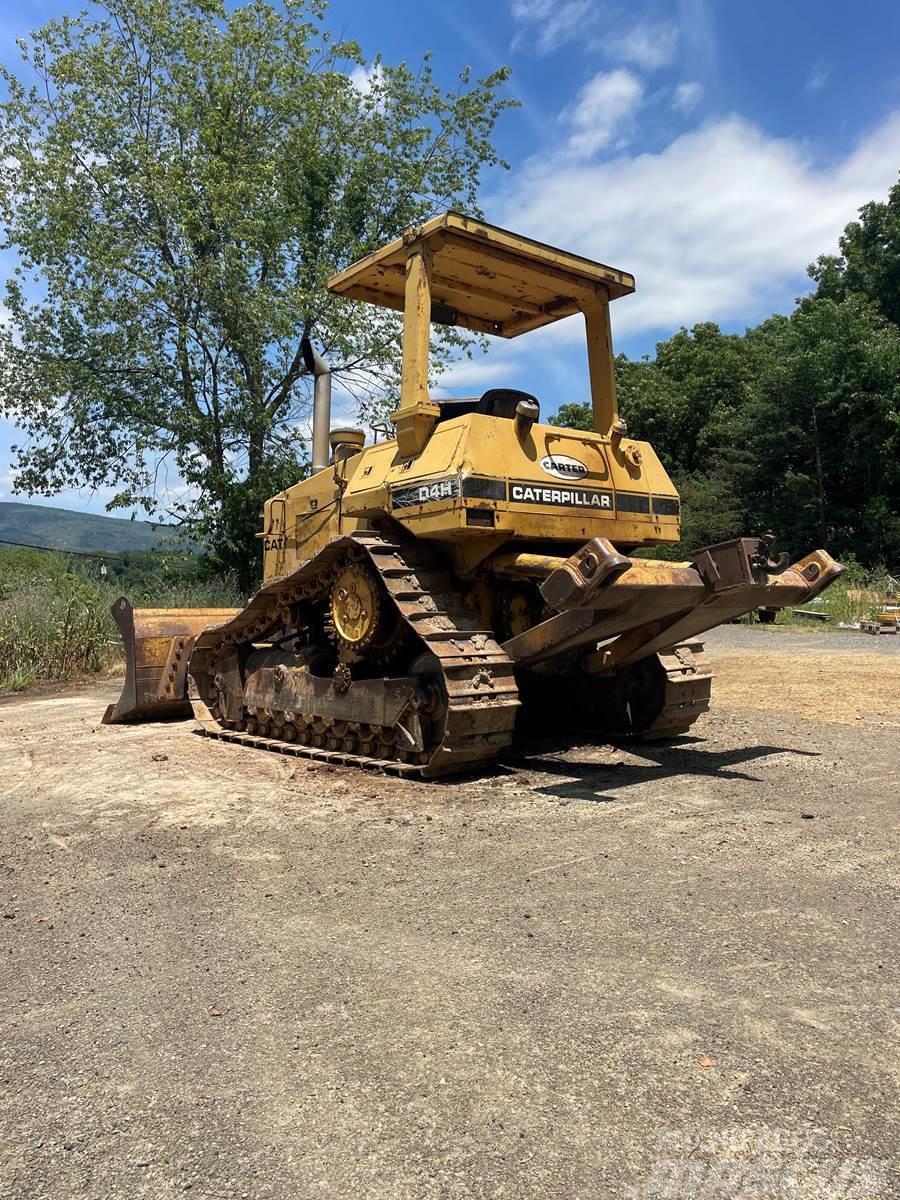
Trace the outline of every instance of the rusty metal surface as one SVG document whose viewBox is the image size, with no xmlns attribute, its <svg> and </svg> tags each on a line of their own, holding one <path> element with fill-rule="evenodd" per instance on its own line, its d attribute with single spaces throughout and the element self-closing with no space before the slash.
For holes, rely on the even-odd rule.
<svg viewBox="0 0 900 1200">
<path fill-rule="evenodd" d="M 608 674 L 762 606 L 779 608 L 809 601 L 843 572 L 843 568 L 822 550 L 814 552 L 775 576 L 753 567 L 750 560 L 759 539 L 737 539 L 746 545 L 725 544 L 723 553 L 702 552 L 698 557 L 705 565 L 707 580 L 694 565 L 633 558 L 629 570 L 605 583 L 590 596 L 588 608 L 565 610 L 504 643 L 503 648 L 518 665 L 533 666 L 576 648 L 599 642 L 607 643 L 585 659 L 586 670 Z"/>
<path fill-rule="evenodd" d="M 807 602 L 843 572 L 844 568 L 824 551 L 818 549 L 778 575 L 763 575 L 760 582 L 723 592 L 711 592 L 704 602 L 684 614 L 662 632 L 653 636 L 621 660 L 621 665 L 625 665 L 645 655 L 658 652 L 675 643 L 698 635 L 760 607 L 781 608 Z"/>
<path fill-rule="evenodd" d="M 711 664 L 705 655 L 703 642 L 694 637 L 657 654 L 658 661 L 665 674 L 663 707 L 642 735 L 646 739 L 662 739 L 684 734 L 702 714 L 709 710 L 713 675 Z"/>
<path fill-rule="evenodd" d="M 570 609 L 551 617 L 521 634 L 503 643 L 503 648 L 518 665 L 527 666 L 542 662 L 581 646 L 588 646 L 666 617 L 674 619 L 702 602 L 707 591 L 697 572 L 685 565 L 642 559 L 632 559 L 630 569 L 610 580 L 592 595 L 590 607 Z"/>
<path fill-rule="evenodd" d="M 124 595 L 113 604 L 111 611 L 122 637 L 125 659 L 125 679 L 119 701 L 108 707 L 101 721 L 107 724 L 143 720 L 185 718 L 191 717 L 191 707 L 187 698 L 186 677 L 187 666 L 195 637 L 208 627 L 222 624 L 233 617 L 239 609 L 134 609 Z"/>
<path fill-rule="evenodd" d="M 586 654 L 581 661 L 581 669 L 590 674 L 603 675 L 612 675 L 618 672 L 634 651 L 662 634 L 672 626 L 672 618 L 661 618 L 654 621 L 639 624 L 635 628 L 611 637 L 603 642 L 596 651 Z"/>
<path fill-rule="evenodd" d="M 344 563 L 354 556 L 372 564 L 403 621 L 423 644 L 445 701 L 439 719 L 428 739 L 416 713 L 407 714 L 394 726 L 361 718 L 351 698 L 359 682 L 342 689 L 335 687 L 327 700 L 328 713 L 320 706 L 304 712 L 277 708 L 272 724 L 289 729 L 302 755 L 304 744 L 341 754 L 343 762 L 380 763 L 396 758 L 425 779 L 478 768 L 510 744 L 519 703 L 512 662 L 466 606 L 445 569 L 425 547 L 390 540 L 379 535 L 358 533 L 337 539 L 296 573 L 267 584 L 232 621 L 197 638 L 190 671 L 196 690 L 195 714 L 208 733 L 234 740 L 240 735 L 263 736 L 259 715 L 236 712 L 244 706 L 243 684 L 223 677 L 221 661 L 239 645 L 267 639 L 284 608 L 302 599 L 324 598 Z M 276 749 L 284 739 L 265 737 L 263 748 Z M 227 686 L 227 711 L 221 712 L 222 684 Z M 272 692 L 266 687 L 256 697 L 268 702 Z M 269 703 L 251 706 L 265 709 L 264 720 L 269 718 Z M 229 728 L 237 720 L 244 728 Z"/>
<path fill-rule="evenodd" d="M 593 598 L 600 589 L 629 570 L 632 565 L 631 560 L 617 552 L 614 547 L 605 537 L 594 537 L 570 556 L 562 566 L 552 572 L 541 585 L 541 595 L 548 604 L 557 609 L 583 608 L 591 606 Z"/>
<path fill-rule="evenodd" d="M 755 584 L 757 580 L 750 558 L 758 548 L 758 539 L 748 538 L 738 538 L 730 541 L 712 546 L 699 551 L 694 557 L 693 564 L 706 585 L 714 592 L 724 591 Z"/>
<path fill-rule="evenodd" d="M 280 651 L 262 650 L 251 655 L 246 663 L 243 688 L 244 705 L 249 709 L 301 713 L 315 713 L 324 717 L 383 726 L 396 724 L 414 696 L 417 681 L 409 677 L 395 678 L 380 678 L 352 681 L 344 693 L 337 692 L 330 677 L 319 677 L 295 666 L 293 656 Z"/>
<path fill-rule="evenodd" d="M 770 577 L 780 575 L 788 566 L 787 555 L 781 555 L 777 561 L 770 558 L 775 535 L 767 534 L 760 538 L 740 537 L 702 549 L 694 557 L 693 564 L 707 585 L 715 592 L 724 591 L 766 581 Z"/>
<path fill-rule="evenodd" d="M 214 724 L 202 724 L 199 732 L 208 737 L 230 743 L 283 755 L 306 758 L 334 765 L 347 765 L 370 771 L 374 771 L 404 777 L 415 777 L 421 774 L 420 768 L 414 765 L 368 755 L 284 742 L 280 739 L 223 728 Z"/>
<path fill-rule="evenodd" d="M 567 560 L 563 556 L 530 552 L 508 551 L 495 556 L 491 561 L 492 574 L 506 578 L 544 579 L 553 571 L 564 566 Z"/>
</svg>

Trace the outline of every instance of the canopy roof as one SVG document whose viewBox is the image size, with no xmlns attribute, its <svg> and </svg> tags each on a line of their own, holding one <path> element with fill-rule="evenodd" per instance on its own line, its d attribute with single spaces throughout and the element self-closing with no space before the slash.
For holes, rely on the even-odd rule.
<svg viewBox="0 0 900 1200">
<path fill-rule="evenodd" d="M 407 249 L 412 245 L 425 243 L 431 253 L 431 277 L 432 321 L 510 338 L 580 311 L 579 300 L 598 297 L 613 299 L 635 291 L 634 276 L 604 265 L 512 233 L 492 225 L 449 211 L 418 227 L 331 277 L 328 290 L 340 295 L 403 311 Z"/>
</svg>

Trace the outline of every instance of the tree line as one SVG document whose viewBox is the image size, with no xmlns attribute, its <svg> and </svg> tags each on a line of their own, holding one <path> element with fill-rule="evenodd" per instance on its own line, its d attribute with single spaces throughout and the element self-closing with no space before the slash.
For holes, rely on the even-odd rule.
<svg viewBox="0 0 900 1200">
<path fill-rule="evenodd" d="M 822 256 L 808 268 L 816 290 L 799 301 L 791 315 L 776 315 L 742 334 L 725 333 L 714 323 L 698 324 L 658 343 L 653 360 L 634 361 L 621 354 L 616 363 L 620 407 L 631 435 L 651 442 L 683 497 L 683 539 L 674 555 L 738 535 L 776 531 L 782 547 L 796 554 L 818 546 L 871 565 L 900 566 L 900 185 L 894 185 L 886 201 L 866 204 L 840 237 L 840 254 Z M 556 424 L 591 428 L 589 405 L 567 404 L 554 419 Z"/>
<path fill-rule="evenodd" d="M 307 334 L 329 360 L 339 390 L 357 399 L 363 419 L 391 411 L 398 393 L 401 321 L 395 313 L 334 299 L 324 285 L 332 273 L 435 212 L 452 207 L 477 215 L 482 173 L 505 165 L 494 144 L 495 125 L 510 104 L 505 66 L 478 78 L 465 67 L 451 89 L 436 82 L 427 57 L 415 66 L 366 61 L 356 43 L 330 36 L 324 0 L 228 5 L 222 0 L 107 0 L 92 10 L 54 20 L 21 41 L 22 74 L 0 67 L 0 221 L 15 262 L 2 299 L 8 317 L 0 326 L 0 411 L 24 432 L 14 463 L 16 489 L 49 496 L 69 487 L 114 488 L 111 508 L 141 508 L 152 518 L 175 522 L 206 547 L 213 569 L 234 573 L 246 591 L 259 576 L 259 510 L 264 499 L 304 476 L 309 460 L 303 436 L 311 389 L 300 344 Z M 651 440 L 684 496 L 684 548 L 770 528 L 794 551 L 820 544 L 868 563 L 900 561 L 898 369 L 900 362 L 900 190 L 886 202 L 867 205 L 841 238 L 840 254 L 821 258 L 810 268 L 817 289 L 788 316 L 776 316 L 739 336 L 704 323 L 661 342 L 652 362 L 617 361 L 622 412 L 635 435 Z M 437 371 L 474 340 L 460 330 L 435 326 L 432 363 Z M 566 404 L 556 420 L 585 425 L 587 410 Z"/>
<path fill-rule="evenodd" d="M 71 486 L 115 489 L 110 508 L 142 508 L 150 517 L 182 525 L 207 548 L 215 569 L 235 572 L 246 589 L 259 577 L 259 511 L 265 499 L 303 477 L 310 458 L 304 438 L 311 389 L 301 345 L 309 335 L 328 361 L 338 389 L 357 402 L 363 417 L 390 410 L 399 392 L 401 322 L 393 312 L 335 299 L 324 286 L 331 274 L 444 208 L 476 213 L 481 173 L 504 165 L 493 144 L 494 123 L 514 101 L 502 93 L 509 73 L 503 66 L 480 78 L 464 67 L 449 89 L 436 82 L 427 54 L 419 64 L 366 62 L 356 42 L 331 36 L 324 0 L 227 4 L 222 0 L 106 0 L 91 10 L 54 19 L 19 42 L 24 65 L 20 74 L 0 66 L 0 218 L 17 263 L 2 297 L 9 319 L 0 325 L 0 408 L 24 433 L 14 464 L 17 490 L 49 496 Z M 434 332 L 437 366 L 473 339 L 446 325 Z"/>
</svg>

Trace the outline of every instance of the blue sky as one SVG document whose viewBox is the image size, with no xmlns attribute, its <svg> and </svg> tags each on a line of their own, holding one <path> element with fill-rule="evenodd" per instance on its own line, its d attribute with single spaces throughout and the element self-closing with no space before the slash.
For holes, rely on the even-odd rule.
<svg viewBox="0 0 900 1200">
<path fill-rule="evenodd" d="M 506 115 L 498 129 L 499 148 L 513 168 L 485 179 L 482 203 L 487 219 L 635 273 L 638 291 L 613 305 L 615 347 L 638 357 L 681 326 L 708 319 L 738 331 L 775 311 L 789 312 L 795 298 L 809 286 L 804 267 L 818 254 L 835 249 L 838 233 L 864 201 L 885 196 L 900 167 L 900 5 L 883 0 L 858 0 L 853 6 L 833 0 L 757 0 L 745 5 L 709 0 L 603 3 L 592 0 L 458 0 L 453 4 L 408 0 L 333 0 L 328 23 L 334 32 L 358 40 L 368 57 L 414 61 L 430 49 L 437 77 L 449 85 L 464 64 L 481 73 L 505 62 L 514 69 L 509 89 L 523 107 Z M 488 359 L 460 365 L 446 381 L 446 391 L 466 395 L 502 382 L 535 391 L 547 413 L 563 402 L 587 398 L 580 320 L 574 317 L 515 343 L 495 342 Z M 67 7 L 52 0 L 7 0 L 0 18 L 0 59 L 17 66 L 16 38 Z M 11 497 L 9 450 L 15 432 L 0 422 L 0 500 Z M 50 503 L 102 512 L 106 495 L 68 492 Z"/>
</svg>

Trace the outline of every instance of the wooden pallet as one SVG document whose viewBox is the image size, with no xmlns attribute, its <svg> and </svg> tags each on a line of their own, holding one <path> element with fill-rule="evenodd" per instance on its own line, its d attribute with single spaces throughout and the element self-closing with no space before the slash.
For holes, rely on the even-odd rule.
<svg viewBox="0 0 900 1200">
<path fill-rule="evenodd" d="M 886 634 L 898 634 L 898 625 L 896 621 L 889 622 L 880 622 L 876 620 L 864 620 L 860 622 L 860 630 L 873 635 Z"/>
</svg>

